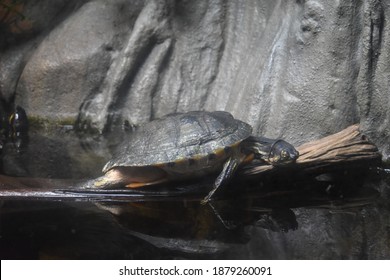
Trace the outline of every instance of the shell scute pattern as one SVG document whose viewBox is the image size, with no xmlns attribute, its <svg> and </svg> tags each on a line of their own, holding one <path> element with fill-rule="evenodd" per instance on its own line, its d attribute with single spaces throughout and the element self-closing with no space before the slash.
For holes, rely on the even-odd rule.
<svg viewBox="0 0 390 280">
<path fill-rule="evenodd" d="M 238 120 L 234 119 L 232 115 L 226 112 L 210 112 L 196 111 L 184 114 L 172 114 L 156 120 L 139 127 L 126 141 L 120 145 L 118 151 L 110 161 L 103 167 L 103 172 L 106 172 L 112 168 L 118 166 L 143 166 L 167 164 L 191 159 L 191 164 L 196 163 L 201 157 L 207 157 L 211 154 L 220 155 L 219 150 L 224 149 L 242 141 L 251 135 L 252 130 L 251 126 Z"/>
</svg>

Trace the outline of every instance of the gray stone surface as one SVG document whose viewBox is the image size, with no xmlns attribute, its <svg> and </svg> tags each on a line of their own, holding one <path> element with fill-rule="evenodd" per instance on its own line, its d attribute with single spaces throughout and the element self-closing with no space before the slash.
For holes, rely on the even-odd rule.
<svg viewBox="0 0 390 280">
<path fill-rule="evenodd" d="M 39 1 L 16 1 L 16 4 L 12 4 L 7 18 L 1 18 L 0 23 L 0 95 L 3 100 L 10 103 L 14 97 L 19 80 L 24 68 L 30 57 L 43 38 L 56 26 L 64 20 L 76 9 L 82 5 L 84 1 L 71 0 L 41 0 Z M 20 13 L 12 12 L 12 9 L 15 9 Z M 20 15 L 24 16 L 23 20 Z"/>
<path fill-rule="evenodd" d="M 1 88 L 5 99 L 11 100 L 9 88 L 16 88 L 16 102 L 22 105 L 29 114 L 47 118 L 79 118 L 79 128 L 102 131 L 112 124 L 126 120 L 133 124 L 138 124 L 171 112 L 203 109 L 229 111 L 237 117 L 253 125 L 256 133 L 272 137 L 283 137 L 296 144 L 334 133 L 351 124 L 360 122 L 363 129 L 380 148 L 386 159 L 390 153 L 389 79 L 390 59 L 389 29 L 390 2 L 382 0 L 342 0 L 337 2 L 328 0 L 292 1 L 287 0 L 267 1 L 178 1 L 168 0 L 132 1 L 119 0 L 115 1 L 91 1 L 84 4 L 51 30 L 43 39 L 37 42 L 37 47 L 25 61 L 18 57 L 25 57 L 13 48 L 2 52 L 2 59 L 13 63 L 3 63 L 1 70 L 11 74 L 2 74 Z"/>
<path fill-rule="evenodd" d="M 17 88 L 16 102 L 26 109 L 30 114 L 47 118 L 76 118 L 81 102 L 99 87 L 109 65 L 111 58 L 110 52 L 112 41 L 114 40 L 117 8 L 98 2 L 92 2 L 84 5 L 75 13 L 55 28 L 39 45 L 28 61 L 21 74 Z"/>
</svg>

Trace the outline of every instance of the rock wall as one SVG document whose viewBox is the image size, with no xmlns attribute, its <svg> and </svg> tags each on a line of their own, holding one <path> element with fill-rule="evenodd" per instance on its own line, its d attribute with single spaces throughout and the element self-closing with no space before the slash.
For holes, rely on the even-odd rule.
<svg viewBox="0 0 390 280">
<path fill-rule="evenodd" d="M 127 121 L 131 124 L 138 124 L 171 112 L 194 110 L 226 110 L 254 126 L 255 133 L 273 137 L 284 137 L 296 145 L 338 131 L 352 123 L 361 123 L 363 130 L 380 148 L 386 159 L 390 153 L 390 118 L 388 109 L 390 104 L 390 52 L 388 19 L 390 15 L 390 1 L 380 0 L 308 0 L 244 1 L 220 0 L 198 1 L 173 0 L 127 1 L 123 0 L 109 1 L 68 2 L 64 10 L 64 1 L 38 1 L 42 8 L 40 14 L 26 4 L 23 11 L 33 27 L 26 31 L 26 40 L 18 33 L 15 40 L 0 44 L 0 91 L 4 102 L 10 104 L 14 101 L 24 107 L 29 115 L 56 120 L 65 118 L 77 121 L 78 127 L 84 130 L 90 129 L 101 132 L 115 124 Z M 3 31 L 13 34 L 8 22 L 1 22 Z M 42 25 L 42 17 L 52 24 Z"/>
</svg>

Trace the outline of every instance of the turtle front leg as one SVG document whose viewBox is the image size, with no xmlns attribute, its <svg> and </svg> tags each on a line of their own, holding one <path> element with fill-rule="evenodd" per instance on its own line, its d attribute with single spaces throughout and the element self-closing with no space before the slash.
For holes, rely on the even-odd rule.
<svg viewBox="0 0 390 280">
<path fill-rule="evenodd" d="M 215 180 L 213 188 L 205 198 L 201 200 L 201 204 L 203 205 L 209 202 L 211 198 L 218 188 L 230 180 L 237 169 L 241 161 L 239 159 L 230 157 L 224 164 L 221 172 Z"/>
</svg>

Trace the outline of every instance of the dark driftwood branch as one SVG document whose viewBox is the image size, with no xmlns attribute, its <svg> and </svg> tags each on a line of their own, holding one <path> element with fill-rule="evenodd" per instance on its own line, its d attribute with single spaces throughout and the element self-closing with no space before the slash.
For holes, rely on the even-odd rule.
<svg viewBox="0 0 390 280">
<path fill-rule="evenodd" d="M 295 165 L 296 168 L 301 169 L 313 170 L 313 169 L 342 164 L 366 162 L 368 163 L 379 162 L 381 158 L 381 156 L 376 146 L 368 141 L 367 137 L 360 133 L 358 125 L 353 125 L 343 130 L 321 139 L 306 143 L 296 149 L 299 151 L 300 155 Z M 244 175 L 258 175 L 275 169 L 275 167 L 268 165 L 263 165 L 259 166 L 255 166 L 244 171 Z"/>
</svg>

